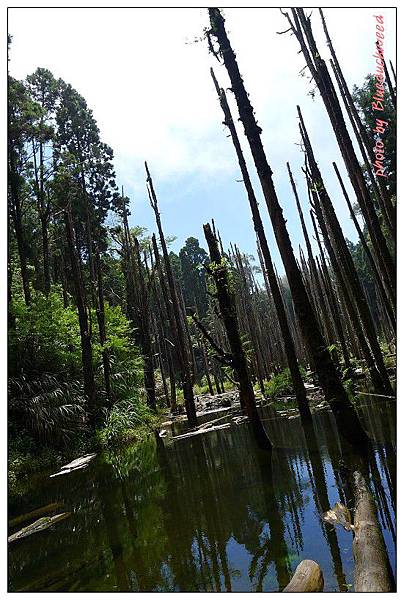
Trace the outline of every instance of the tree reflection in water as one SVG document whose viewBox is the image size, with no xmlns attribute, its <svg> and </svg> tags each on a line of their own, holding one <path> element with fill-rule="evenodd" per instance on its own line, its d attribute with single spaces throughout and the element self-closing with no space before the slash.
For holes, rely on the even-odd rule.
<svg viewBox="0 0 404 600">
<path fill-rule="evenodd" d="M 301 559 L 310 558 L 319 562 L 324 573 L 326 591 L 346 591 L 353 580 L 352 535 L 342 529 L 337 531 L 322 521 L 321 516 L 336 500 L 349 501 L 349 494 L 340 460 L 346 449 L 337 432 L 332 414 L 326 410 L 315 413 L 313 425 L 302 426 L 299 419 L 276 418 L 273 410 L 266 408 L 262 416 L 274 446 L 272 454 L 257 450 L 248 423 L 173 442 L 152 439 L 139 446 L 105 454 L 88 470 L 51 480 L 46 476 L 25 496 L 10 505 L 10 518 L 51 502 L 61 502 L 73 515 L 52 529 L 17 542 L 10 549 L 9 572 L 11 590 L 74 591 L 278 591 L 284 588 Z M 386 403 L 375 405 L 365 401 L 361 413 L 372 442 L 372 450 L 367 457 L 366 472 L 377 505 L 380 521 L 393 569 L 395 564 L 395 438 L 393 405 Z"/>
</svg>

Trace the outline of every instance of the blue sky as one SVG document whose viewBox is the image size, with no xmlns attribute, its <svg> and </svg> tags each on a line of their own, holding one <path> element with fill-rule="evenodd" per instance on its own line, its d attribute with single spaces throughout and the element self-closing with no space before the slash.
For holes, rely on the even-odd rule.
<svg viewBox="0 0 404 600">
<path fill-rule="evenodd" d="M 232 241 L 247 253 L 255 254 L 255 237 L 246 196 L 232 145 L 222 124 L 222 115 L 208 69 L 213 66 L 220 84 L 229 87 L 226 70 L 209 54 L 205 41 L 194 41 L 208 24 L 207 11 L 200 9 L 87 9 L 17 8 L 9 10 L 9 30 L 13 37 L 10 71 L 16 78 L 23 78 L 39 66 L 48 68 L 57 76 L 72 84 L 86 99 L 98 122 L 103 140 L 113 148 L 118 184 L 131 199 L 132 222 L 154 232 L 155 226 L 145 187 L 144 159 L 148 161 L 158 197 L 165 233 L 177 238 L 171 247 L 177 252 L 188 236 L 198 237 L 204 246 L 202 224 L 214 218 L 226 247 Z M 224 9 L 228 32 L 259 124 L 263 130 L 262 138 L 273 173 L 276 188 L 295 250 L 303 240 L 286 169 L 286 160 L 291 163 L 310 231 L 305 184 L 301 175 L 302 155 L 297 144 L 299 140 L 296 105 L 300 105 L 322 173 L 346 235 L 354 241 L 357 237 L 335 178 L 331 163 L 336 161 L 342 172 L 352 199 L 352 190 L 323 104 L 317 92 L 314 100 L 308 95 L 314 84 L 298 75 L 303 63 L 296 40 L 288 34 L 280 36 L 275 33 L 288 27 L 278 8 L 254 9 Z M 324 11 L 329 31 L 349 85 L 361 84 L 368 73 L 374 71 L 375 14 L 384 14 L 386 29 L 386 56 L 395 63 L 395 9 L 367 9 L 331 8 Z M 279 271 L 283 272 L 265 205 L 258 183 L 256 189 L 274 260 Z M 323 58 L 329 58 L 318 11 L 313 9 L 313 28 Z M 241 127 L 240 136 L 253 181 L 257 182 Z M 233 115 L 237 116 L 234 101 L 230 98 Z"/>
</svg>

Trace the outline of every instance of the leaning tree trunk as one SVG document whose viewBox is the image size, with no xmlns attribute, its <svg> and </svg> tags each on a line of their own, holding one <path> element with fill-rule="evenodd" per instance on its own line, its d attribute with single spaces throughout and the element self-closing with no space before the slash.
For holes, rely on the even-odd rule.
<svg viewBox="0 0 404 600">
<path fill-rule="evenodd" d="M 373 188 L 378 198 L 380 207 L 383 213 L 384 219 L 392 234 L 394 243 L 396 233 L 395 210 L 390 198 L 388 196 L 388 191 L 383 178 L 377 178 L 374 173 L 371 164 L 374 156 L 373 151 L 374 142 L 371 138 L 362 122 L 345 79 L 329 34 L 322 9 L 319 8 L 324 31 L 330 51 L 332 56 L 331 65 L 334 72 L 343 101 L 353 129 Z"/>
<path fill-rule="evenodd" d="M 315 287 L 318 291 L 320 298 L 320 302 L 323 319 L 326 321 L 328 317 L 328 311 L 322 291 L 322 287 L 320 281 L 320 276 L 315 262 L 309 237 L 304 218 L 297 189 L 295 183 L 289 163 L 287 163 L 287 167 L 290 181 L 295 198 L 305 242 L 308 255 L 310 271 L 314 280 Z M 330 311 L 334 322 L 335 328 L 341 344 L 341 348 L 345 364 L 347 368 L 350 368 L 349 354 L 346 347 L 345 340 L 342 329 L 338 320 L 338 315 Z M 332 299 L 328 298 L 331 307 Z"/>
<path fill-rule="evenodd" d="M 152 331 L 150 309 L 150 300 L 151 290 L 147 288 L 144 271 L 141 262 L 139 244 L 137 239 L 132 240 L 127 217 L 127 210 L 123 208 L 124 243 L 127 262 L 128 304 L 130 310 L 133 323 L 136 327 L 137 333 L 137 337 L 141 350 L 143 362 L 143 374 L 147 403 L 152 410 L 156 410 L 156 400 L 154 367 L 152 343 Z"/>
<path fill-rule="evenodd" d="M 224 90 L 219 88 L 212 68 L 211 73 L 225 118 L 225 123 L 229 129 L 233 144 L 235 148 L 250 206 L 255 231 L 257 235 L 265 267 L 266 275 L 272 295 L 279 324 L 281 330 L 284 349 L 288 364 L 299 410 L 302 419 L 311 420 L 311 415 L 303 381 L 299 368 L 292 337 L 290 331 L 283 302 L 273 267 L 272 260 L 261 217 L 258 205 L 250 178 L 237 133 L 231 113 Z"/>
<path fill-rule="evenodd" d="M 300 131 L 307 157 L 311 181 L 312 195 L 318 198 L 317 204 L 323 215 L 334 243 L 342 270 L 358 310 L 364 331 L 370 347 L 385 390 L 387 394 L 393 394 L 393 392 L 384 363 L 371 314 L 363 292 L 355 266 L 344 236 L 325 186 L 319 169 L 315 159 L 299 106 L 297 106 L 300 122 Z"/>
<path fill-rule="evenodd" d="M 210 254 L 212 265 L 208 268 L 216 284 L 217 298 L 227 335 L 231 351 L 232 359 L 232 366 L 237 374 L 240 390 L 240 399 L 241 405 L 245 407 L 248 416 L 252 424 L 257 441 L 261 447 L 269 450 L 272 449 L 272 445 L 263 426 L 259 416 L 255 400 L 254 390 L 249 375 L 247 361 L 240 336 L 235 306 L 234 298 L 231 290 L 226 266 L 223 262 L 220 253 L 217 241 L 209 224 L 204 224 L 204 231 Z"/>
<path fill-rule="evenodd" d="M 299 43 L 308 67 L 318 87 L 328 114 L 342 155 L 361 210 L 367 225 L 381 275 L 393 295 L 395 294 L 395 284 L 396 278 L 394 262 L 385 238 L 360 165 L 355 153 L 343 116 L 336 92 L 325 62 L 321 57 L 318 51 L 312 32 L 310 21 L 306 16 L 302 8 L 292 9 L 294 25 L 287 14 L 291 28 Z"/>
<path fill-rule="evenodd" d="M 383 537 L 377 518 L 377 509 L 364 478 L 360 472 L 356 471 L 353 474 L 353 488 L 355 500 L 354 527 L 353 554 L 355 563 L 354 576 L 354 592 L 394 592 L 394 583 Z"/>
<path fill-rule="evenodd" d="M 315 212 L 318 220 L 319 226 L 323 236 L 323 240 L 334 272 L 340 289 L 345 302 L 345 306 L 351 322 L 355 327 L 355 334 L 357 338 L 363 355 L 367 364 L 373 385 L 378 392 L 383 392 L 384 386 L 379 372 L 376 367 L 375 362 L 361 327 L 357 327 L 357 324 L 360 320 L 356 305 L 351 295 L 342 273 L 340 262 L 337 257 L 330 239 L 320 204 L 316 195 L 312 194 Z M 315 223 L 313 218 L 313 224 Z"/>
<path fill-rule="evenodd" d="M 368 260 L 369 265 L 371 268 L 385 309 L 388 315 L 389 319 L 394 331 L 396 330 L 396 320 L 392 306 L 388 298 L 379 273 L 375 264 L 373 257 L 361 228 L 359 224 L 351 203 L 343 182 L 337 166 L 335 162 L 332 163 L 337 176 L 345 200 L 348 207 L 349 212 L 354 224 L 363 248 Z"/>
<path fill-rule="evenodd" d="M 317 372 L 320 384 L 344 435 L 354 443 L 366 443 L 367 437 L 343 386 L 322 335 L 303 283 L 300 271 L 295 258 L 283 214 L 277 197 L 272 178 L 272 172 L 267 160 L 260 136 L 261 130 L 256 123 L 252 106 L 247 95 L 239 69 L 224 26 L 224 20 L 219 10 L 212 7 L 209 11 L 212 28 L 210 34 L 216 37 L 220 48 L 220 52 L 229 75 L 237 103 L 240 117 L 248 140 L 269 212 L 281 257 L 284 265 L 301 330 L 307 347 L 310 353 Z"/>
<path fill-rule="evenodd" d="M 195 426 L 197 423 L 196 411 L 193 390 L 193 383 L 190 365 L 190 361 L 186 334 L 181 312 L 181 308 L 175 286 L 175 282 L 169 257 L 166 243 L 162 227 L 160 215 L 157 200 L 152 181 L 146 162 L 145 164 L 147 178 L 149 197 L 154 212 L 162 250 L 166 272 L 168 286 L 172 303 L 175 321 L 176 345 L 180 361 L 182 385 L 184 394 L 184 399 L 188 422 L 191 426 Z"/>
</svg>

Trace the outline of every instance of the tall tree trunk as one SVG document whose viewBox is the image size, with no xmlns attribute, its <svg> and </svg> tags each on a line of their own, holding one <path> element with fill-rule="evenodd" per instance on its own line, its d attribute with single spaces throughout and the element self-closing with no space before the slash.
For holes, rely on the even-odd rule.
<svg viewBox="0 0 404 600">
<path fill-rule="evenodd" d="M 147 404 L 152 410 L 156 410 L 156 389 L 154 371 L 153 349 L 152 344 L 152 328 L 150 308 L 151 294 L 151 286 L 146 284 L 145 278 L 145 274 L 141 259 L 139 243 L 135 237 L 133 240 L 129 228 L 126 209 L 124 206 L 123 211 L 124 241 L 125 251 L 127 258 L 127 271 L 130 294 L 128 299 L 131 313 L 132 321 L 137 329 L 137 340 L 140 346 L 143 360 L 143 368 L 144 386 L 146 394 Z"/>
<path fill-rule="evenodd" d="M 346 241 L 323 181 L 320 171 L 316 162 L 299 106 L 298 108 L 300 123 L 300 130 L 307 156 L 311 179 L 312 196 L 318 196 L 318 208 L 323 214 L 334 244 L 342 270 L 357 307 L 365 334 L 368 340 L 378 370 L 387 394 L 393 394 L 393 392 L 384 363 L 377 336 L 368 305 L 364 297 L 362 289 L 351 254 L 347 246 Z"/>
<path fill-rule="evenodd" d="M 317 289 L 321 300 L 322 293 L 322 289 L 319 276 L 314 258 L 310 241 L 305 222 L 298 194 L 295 183 L 289 163 L 287 163 L 288 172 L 298 211 L 305 242 L 308 255 L 310 271 L 314 280 L 315 288 Z M 328 314 L 327 307 L 325 303 L 325 297 L 319 302 L 323 323 L 328 324 Z M 344 337 L 342 333 L 340 339 L 345 360 L 345 362 L 349 362 L 348 355 L 346 350 Z M 340 335 L 341 331 L 339 331 Z"/>
<path fill-rule="evenodd" d="M 367 188 L 363 173 L 357 158 L 346 126 L 338 99 L 325 62 L 319 54 L 311 29 L 311 25 L 302 8 L 292 9 L 294 25 L 287 14 L 291 28 L 299 43 L 307 65 L 316 83 L 324 102 L 328 114 L 353 187 L 360 207 L 366 222 L 381 274 L 387 286 L 391 287 L 391 292 L 395 295 L 395 284 L 396 278 L 394 262 L 384 237 L 372 199 Z"/>
<path fill-rule="evenodd" d="M 332 163 L 342 190 L 344 198 L 348 207 L 349 212 L 354 224 L 371 269 L 373 274 L 383 302 L 383 304 L 389 317 L 391 324 L 394 330 L 396 329 L 396 319 L 390 302 L 388 298 L 379 273 L 376 266 L 372 255 L 364 235 L 357 219 L 348 195 L 343 182 L 337 166 L 335 162 Z"/>
<path fill-rule="evenodd" d="M 238 160 L 249 202 L 255 231 L 258 238 L 268 280 L 271 291 L 274 304 L 282 335 L 283 344 L 289 367 L 299 409 L 300 414 L 303 419 L 311 420 L 311 415 L 304 386 L 287 320 L 286 314 L 275 275 L 269 248 L 257 202 L 234 123 L 224 90 L 219 88 L 212 69 L 211 73 L 225 118 L 225 123 L 229 129 Z"/>
<path fill-rule="evenodd" d="M 355 326 L 355 333 L 357 338 L 363 355 L 367 364 L 373 385 L 378 392 L 382 393 L 384 389 L 383 383 L 379 372 L 376 367 L 375 362 L 364 335 L 361 327 L 357 328 L 357 324 L 360 319 L 355 302 L 350 293 L 342 273 L 341 266 L 330 240 L 329 235 L 320 205 L 315 195 L 313 194 L 314 205 L 321 232 L 322 232 L 324 243 L 331 262 L 332 267 L 336 276 L 345 302 L 345 306 L 352 324 Z"/>
<path fill-rule="evenodd" d="M 240 117 L 248 140 L 269 212 L 278 246 L 287 276 L 296 312 L 306 345 L 312 357 L 318 376 L 320 384 L 345 436 L 354 443 L 363 443 L 368 439 L 356 413 L 350 402 L 327 348 L 308 298 L 293 251 L 289 236 L 273 183 L 271 169 L 267 161 L 260 137 L 261 130 L 256 123 L 253 110 L 243 83 L 236 59 L 225 30 L 223 17 L 218 9 L 212 7 L 209 11 L 211 23 L 211 32 L 218 40 L 221 55 L 229 75 L 236 100 Z"/>
<path fill-rule="evenodd" d="M 24 230 L 22 220 L 22 210 L 19 186 L 18 182 L 19 176 L 15 170 L 12 150 L 9 150 L 9 156 L 10 166 L 8 174 L 8 179 L 10 196 L 9 209 L 16 237 L 18 254 L 19 256 L 24 297 L 26 305 L 29 306 L 31 302 L 31 294 L 29 284 L 29 280 L 27 264 L 27 259 L 26 244 L 24 236 Z"/>
<path fill-rule="evenodd" d="M 395 209 L 388 195 L 388 191 L 383 178 L 375 178 L 371 164 L 374 156 L 373 151 L 374 142 L 362 122 L 345 79 L 333 46 L 326 24 L 322 9 L 319 8 L 324 31 L 332 57 L 331 65 L 333 69 L 347 113 L 349 117 L 367 170 L 374 190 L 379 200 L 379 204 L 384 216 L 386 224 L 390 229 L 394 241 L 396 230 L 396 224 Z"/>
<path fill-rule="evenodd" d="M 209 270 L 216 284 L 216 294 L 231 350 L 232 360 L 232 366 L 237 375 L 240 388 L 240 401 L 242 406 L 245 406 L 247 414 L 252 424 L 257 441 L 261 447 L 270 450 L 272 449 L 272 445 L 261 422 L 255 400 L 253 387 L 249 375 L 247 361 L 240 336 L 235 307 L 234 297 L 230 289 L 227 269 L 222 260 L 217 240 L 214 236 L 211 228 L 209 224 L 204 224 L 204 233 L 209 249 L 211 260 L 213 264 Z"/>
<path fill-rule="evenodd" d="M 76 295 L 76 301 L 79 319 L 81 342 L 82 359 L 84 386 L 84 390 L 87 400 L 87 409 L 90 426 L 94 426 L 97 418 L 96 411 L 96 391 L 92 359 L 92 346 L 85 300 L 84 287 L 76 249 L 70 205 L 64 210 L 64 216 L 67 242 L 68 246 L 72 272 Z"/>
<path fill-rule="evenodd" d="M 175 282 L 169 257 L 166 243 L 162 227 L 158 204 L 151 177 L 146 162 L 145 164 L 150 201 L 155 214 L 156 222 L 159 234 L 160 242 L 163 253 L 167 279 L 175 320 L 176 345 L 180 361 L 182 385 L 187 416 L 189 425 L 193 427 L 197 425 L 197 421 L 193 389 L 193 384 L 191 371 L 189 354 L 187 350 L 187 340 L 181 313 L 181 309 L 175 287 Z"/>
</svg>

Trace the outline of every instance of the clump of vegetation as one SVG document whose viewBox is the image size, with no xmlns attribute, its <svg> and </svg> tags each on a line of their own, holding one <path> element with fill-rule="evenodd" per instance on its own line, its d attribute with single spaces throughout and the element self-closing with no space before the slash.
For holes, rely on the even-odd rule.
<svg viewBox="0 0 404 600">
<path fill-rule="evenodd" d="M 265 395 L 271 399 L 275 399 L 281 396 L 294 394 L 293 384 L 289 368 L 286 368 L 281 372 L 273 376 L 269 381 L 265 381 L 264 384 Z M 306 374 L 305 370 L 301 366 L 300 370 L 303 380 L 306 379 Z"/>
<path fill-rule="evenodd" d="M 159 423 L 159 415 L 152 412 L 144 401 L 139 399 L 135 402 L 128 400 L 124 400 L 115 404 L 107 416 L 103 427 L 96 432 L 96 440 L 101 447 L 113 447 L 119 444 L 134 440 L 139 441 L 147 436 L 155 430 Z"/>
<path fill-rule="evenodd" d="M 150 431 L 156 418 L 144 401 L 142 387 L 142 363 L 137 347 L 133 344 L 130 325 L 120 306 L 115 306 L 105 303 L 105 321 L 109 334 L 107 344 L 110 359 L 112 392 L 115 403 L 109 412 L 105 407 L 105 394 L 102 390 L 102 348 L 95 335 L 93 346 L 93 361 L 96 381 L 99 387 L 98 398 L 100 413 L 96 434 L 89 430 L 85 409 L 85 397 L 82 380 L 80 335 L 77 311 L 73 305 L 65 306 L 60 286 L 53 285 L 48 296 L 37 290 L 31 291 L 31 302 L 28 306 L 16 284 L 9 310 L 14 325 L 9 334 L 10 374 L 8 385 L 9 405 L 9 474 L 10 490 L 18 490 L 18 481 L 28 473 L 32 473 L 87 449 L 95 444 L 108 445 L 134 437 L 137 430 Z M 94 333 L 97 334 L 97 319 L 92 314 Z"/>
</svg>

